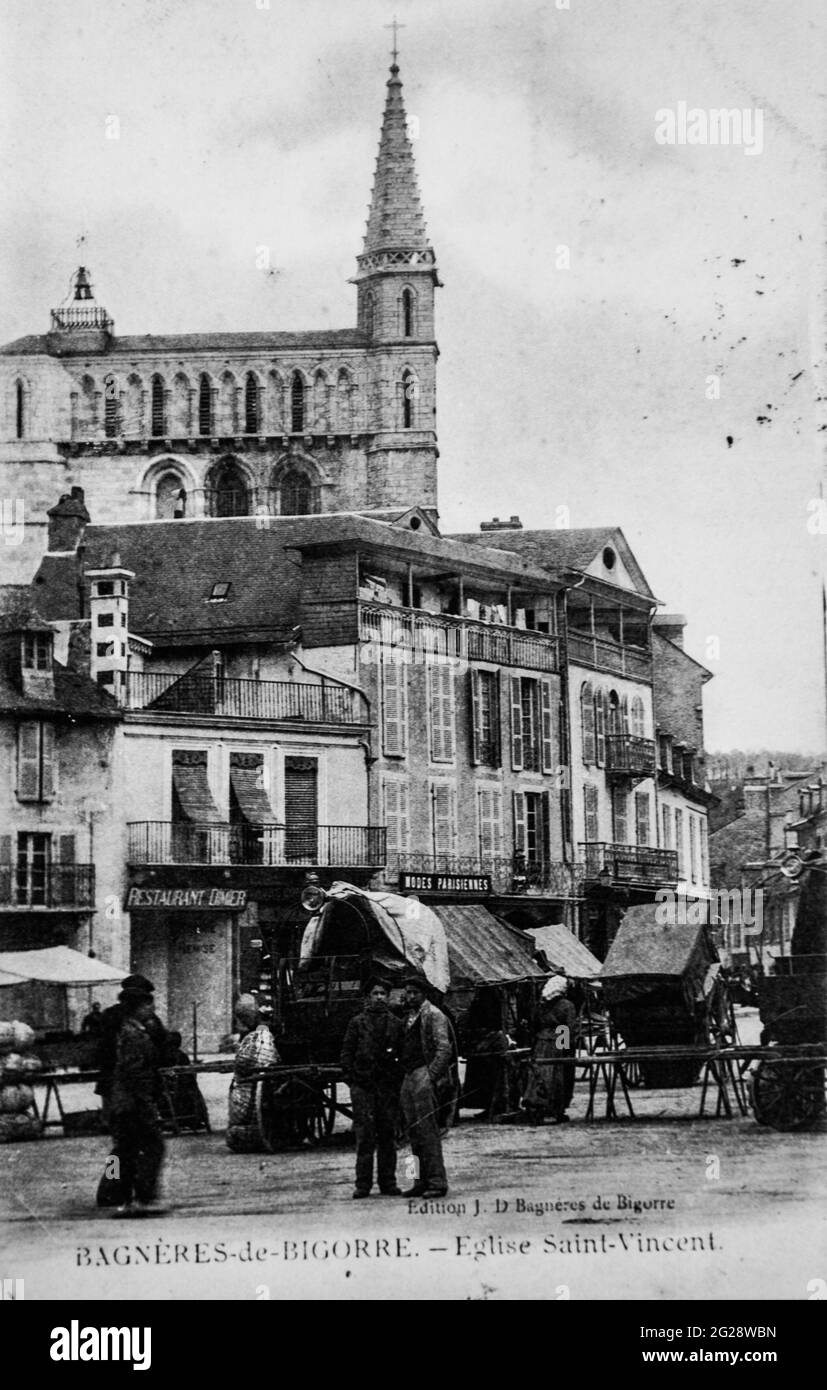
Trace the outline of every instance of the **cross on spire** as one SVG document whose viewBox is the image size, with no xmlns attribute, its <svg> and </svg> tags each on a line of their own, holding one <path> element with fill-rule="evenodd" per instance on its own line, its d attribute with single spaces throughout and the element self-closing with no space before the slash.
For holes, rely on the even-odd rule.
<svg viewBox="0 0 827 1390">
<path fill-rule="evenodd" d="M 393 30 L 393 43 L 392 58 L 393 66 L 397 67 L 398 51 L 398 30 L 407 26 L 398 22 L 395 15 L 392 23 L 384 26 L 385 27 Z"/>
</svg>

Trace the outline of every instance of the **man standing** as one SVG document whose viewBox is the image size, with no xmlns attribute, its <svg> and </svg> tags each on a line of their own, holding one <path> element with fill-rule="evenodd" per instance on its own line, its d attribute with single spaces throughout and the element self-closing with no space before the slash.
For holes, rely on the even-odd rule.
<svg viewBox="0 0 827 1390">
<path fill-rule="evenodd" d="M 396 1180 L 396 1148 L 395 1135 L 400 1082 L 399 1055 L 403 1025 L 388 1011 L 389 988 L 382 980 L 372 979 L 366 986 L 365 1009 L 349 1022 L 344 1038 L 341 1059 L 345 1080 L 350 1090 L 356 1139 L 356 1177 L 353 1198 L 360 1199 L 369 1197 L 373 1182 L 374 1152 L 376 1157 L 378 1187 L 382 1195 L 400 1195 Z"/>
<path fill-rule="evenodd" d="M 445 1103 L 442 1094 L 450 1084 L 455 1051 L 450 1024 L 442 1011 L 427 1000 L 422 975 L 412 972 L 405 977 L 405 999 L 409 1012 L 404 1026 L 401 1054 L 404 1075 L 400 1097 L 403 1114 L 413 1153 L 418 1162 L 418 1177 L 405 1196 L 442 1197 L 447 1193 L 448 1187 L 441 1145 L 439 1111 Z"/>
<path fill-rule="evenodd" d="M 144 990 L 134 988 L 121 991 L 123 1019 L 118 1035 L 116 1060 L 110 1095 L 110 1120 L 122 1191 L 118 1215 L 127 1216 L 152 1210 L 156 1201 L 158 1181 L 164 1154 L 164 1145 L 158 1108 L 159 1082 L 157 1053 L 146 1024 L 154 1017 L 153 995 Z"/>
<path fill-rule="evenodd" d="M 126 1015 L 125 1000 L 136 993 L 143 993 L 154 999 L 154 985 L 144 975 L 132 974 L 123 979 L 118 1002 L 101 1013 L 98 1036 L 97 1059 L 99 1074 L 95 1092 L 101 1096 L 103 1122 L 109 1129 L 110 1115 L 110 1100 L 116 1063 L 118 1037 Z M 157 1061 L 160 1065 L 166 1034 L 165 1030 L 153 1007 L 145 1026 L 155 1048 Z"/>
</svg>

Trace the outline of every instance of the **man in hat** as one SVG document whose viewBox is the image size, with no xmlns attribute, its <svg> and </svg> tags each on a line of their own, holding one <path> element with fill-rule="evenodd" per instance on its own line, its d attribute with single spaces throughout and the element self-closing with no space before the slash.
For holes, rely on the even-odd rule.
<svg viewBox="0 0 827 1390">
<path fill-rule="evenodd" d="M 116 1062 L 118 1036 L 125 1017 L 124 1001 L 136 992 L 148 994 L 151 1000 L 154 996 L 154 984 L 141 974 L 131 974 L 123 979 L 118 1001 L 100 1015 L 100 1024 L 97 1060 L 99 1075 L 95 1090 L 101 1097 L 103 1119 L 108 1128 L 110 1099 Z M 166 1039 L 166 1030 L 153 1009 L 144 1027 L 156 1049 L 157 1059 L 160 1064 Z"/>
<path fill-rule="evenodd" d="M 341 1065 L 350 1091 L 356 1140 L 356 1170 L 354 1199 L 369 1198 L 373 1183 L 374 1152 L 376 1157 L 378 1187 L 382 1196 L 401 1195 L 396 1180 L 396 1148 L 395 1135 L 400 1084 L 399 1055 L 403 1025 L 389 1012 L 389 987 L 381 979 L 373 978 L 365 985 L 365 1006 L 362 1012 L 352 1018 L 346 1030 L 341 1055 Z"/>
<path fill-rule="evenodd" d="M 455 1046 L 450 1025 L 443 1012 L 427 1000 L 424 976 L 412 970 L 404 977 L 405 1001 L 409 1011 L 403 1030 L 401 1053 L 403 1076 L 400 1098 L 404 1118 L 413 1153 L 418 1163 L 418 1177 L 405 1196 L 442 1197 L 447 1193 L 448 1187 L 442 1151 L 439 1114 L 442 1093 L 449 1082 L 455 1058 Z"/>
<path fill-rule="evenodd" d="M 153 1209 L 156 1201 L 159 1176 L 164 1154 L 164 1144 L 158 1107 L 159 1091 L 158 1054 L 147 1026 L 154 1015 L 153 995 L 147 989 L 134 985 L 130 988 L 123 988 L 120 997 L 122 1022 L 117 1037 L 116 1059 L 109 1096 L 110 1123 L 114 1142 L 114 1154 L 118 1161 L 121 1198 L 118 1215 L 127 1216 Z"/>
</svg>

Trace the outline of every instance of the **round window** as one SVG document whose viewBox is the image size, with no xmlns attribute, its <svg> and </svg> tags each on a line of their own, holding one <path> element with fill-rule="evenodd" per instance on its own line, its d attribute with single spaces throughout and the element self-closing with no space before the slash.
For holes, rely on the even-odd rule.
<svg viewBox="0 0 827 1390">
<path fill-rule="evenodd" d="M 604 548 L 602 557 L 605 568 L 612 570 L 616 561 L 616 556 L 614 550 L 610 547 Z"/>
</svg>

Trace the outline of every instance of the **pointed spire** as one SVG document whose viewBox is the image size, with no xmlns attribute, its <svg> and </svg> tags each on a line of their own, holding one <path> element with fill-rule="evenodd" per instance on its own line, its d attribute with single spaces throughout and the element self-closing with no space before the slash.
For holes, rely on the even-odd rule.
<svg viewBox="0 0 827 1390">
<path fill-rule="evenodd" d="M 430 249 L 418 190 L 412 146 L 408 129 L 398 65 L 395 61 L 391 66 L 381 135 L 363 254 L 370 255 L 383 251 L 428 252 L 423 259 L 433 261 L 433 253 Z"/>
</svg>

